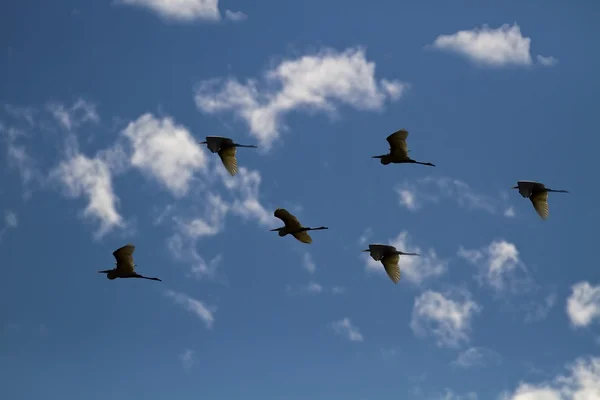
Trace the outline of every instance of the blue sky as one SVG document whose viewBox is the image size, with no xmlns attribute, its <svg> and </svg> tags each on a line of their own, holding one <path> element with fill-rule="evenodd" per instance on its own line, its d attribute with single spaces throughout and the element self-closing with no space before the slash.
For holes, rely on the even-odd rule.
<svg viewBox="0 0 600 400">
<path fill-rule="evenodd" d="M 557 2 L 431 2 L 283 1 L 143 0 L 49 2 L 28 0 L 0 5 L 0 163 L 0 250 L 4 258 L 0 299 L 2 399 L 264 399 L 591 400 L 600 398 L 600 277 L 594 251 L 596 226 L 600 223 L 595 167 L 600 56 L 590 44 L 600 33 L 597 4 Z M 422 256 L 401 258 L 402 281 L 394 286 L 379 265 L 360 252 L 369 243 L 391 243 Z M 164 281 L 109 280 L 95 271 L 113 266 L 112 251 L 128 242 L 135 243 L 138 272 Z M 383 165 L 369 157 L 387 151 L 386 135 L 406 127 L 412 157 L 438 166 Z M 239 173 L 230 178 L 216 156 L 197 143 L 209 135 L 226 136 L 259 149 L 238 149 Z M 268 231 L 282 224 L 271 215 L 276 207 L 286 207 L 307 226 L 329 226 L 330 230 L 314 232 L 311 246 Z M 520 180 L 536 180 L 571 194 L 550 194 L 550 219 L 542 222 L 529 202 L 511 188 Z"/>
</svg>

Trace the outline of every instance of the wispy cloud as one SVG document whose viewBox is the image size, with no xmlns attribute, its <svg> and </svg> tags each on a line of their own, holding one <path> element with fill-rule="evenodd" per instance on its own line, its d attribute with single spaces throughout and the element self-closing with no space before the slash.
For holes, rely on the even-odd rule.
<svg viewBox="0 0 600 400">
<path fill-rule="evenodd" d="M 593 286 L 588 281 L 583 281 L 573 285 L 571 288 L 571 293 L 567 300 L 566 307 L 567 314 L 573 327 L 586 327 L 595 321 L 600 319 L 600 285 Z"/>
<path fill-rule="evenodd" d="M 491 67 L 518 66 L 529 66 L 533 64 L 532 56 L 530 51 L 531 39 L 522 35 L 520 26 L 515 23 L 513 25 L 505 24 L 497 28 L 491 28 L 487 25 L 469 30 L 462 30 L 450 35 L 439 35 L 430 47 L 437 49 L 462 55 L 478 65 Z M 549 66 L 556 63 L 556 59 L 551 57 L 538 56 L 538 60 L 542 66 Z"/>
<path fill-rule="evenodd" d="M 456 360 L 455 360 L 450 364 L 456 367 L 463 368 L 484 367 L 492 364 L 497 365 L 503 360 L 499 353 L 491 349 L 483 347 L 470 347 L 459 354 Z"/>
<path fill-rule="evenodd" d="M 167 247 L 175 260 L 181 262 L 191 265 L 189 271 L 192 276 L 199 279 L 205 278 L 205 277 L 218 280 L 217 272 L 222 262 L 222 256 L 218 254 L 208 262 L 197 252 L 196 245 L 194 238 L 181 233 L 176 233 L 167 239 Z M 220 282 L 225 283 L 225 281 Z"/>
<path fill-rule="evenodd" d="M 479 270 L 477 277 L 480 283 L 485 283 L 497 291 L 501 291 L 508 288 L 515 292 L 530 287 L 531 281 L 530 277 L 527 272 L 525 265 L 520 259 L 516 245 L 507 241 L 502 239 L 498 239 L 491 242 L 488 246 L 478 249 L 467 250 L 461 246 L 458 251 L 458 256 L 466 260 L 473 265 L 477 266 Z M 518 271 L 522 271 L 522 276 L 518 276 Z"/>
<path fill-rule="evenodd" d="M 161 17 L 167 20 L 179 22 L 190 22 L 199 20 L 210 21 L 217 21 L 221 20 L 221 15 L 219 9 L 219 0 L 127 0 L 115 0 L 115 4 L 120 4 L 137 7 L 144 8 L 152 11 Z"/>
<path fill-rule="evenodd" d="M 350 48 L 341 52 L 326 47 L 317 53 L 283 61 L 274 68 L 264 72 L 264 84 L 260 85 L 256 79 L 250 79 L 243 83 L 234 78 L 219 78 L 202 81 L 197 85 L 195 97 L 196 105 L 201 111 L 211 114 L 226 112 L 232 112 L 246 122 L 250 129 L 250 133 L 258 139 L 263 147 L 268 150 L 273 142 L 286 127 L 284 123 L 284 116 L 295 109 L 320 111 L 335 115 L 338 104 L 346 104 L 360 110 L 381 110 L 387 100 L 397 100 L 408 86 L 398 80 L 375 79 L 375 63 L 367 61 L 364 48 Z"/>
<path fill-rule="evenodd" d="M 5 210 L 4 215 L 4 225 L 0 230 L 0 241 L 8 229 L 13 229 L 17 227 L 18 227 L 18 218 L 16 213 L 10 210 Z"/>
<path fill-rule="evenodd" d="M 351 341 L 355 341 L 362 342 L 364 339 L 358 328 L 352 324 L 350 319 L 346 317 L 341 320 L 333 322 L 332 325 L 333 330 L 339 335 L 347 337 Z"/>
<path fill-rule="evenodd" d="M 316 264 L 314 262 L 310 253 L 305 253 L 303 256 L 303 265 L 306 270 L 311 274 L 315 273 L 316 268 Z"/>
<path fill-rule="evenodd" d="M 427 177 L 412 181 L 406 181 L 396 186 L 395 190 L 399 197 L 399 201 L 400 205 L 415 213 L 427 204 L 446 204 L 450 201 L 461 207 L 473 210 L 479 210 L 494 214 L 498 214 L 502 208 L 504 211 L 504 215 L 508 217 L 514 216 L 514 210 L 506 204 L 506 200 L 501 196 L 495 197 L 481 193 L 470 187 L 467 183 L 460 180 L 446 177 L 439 178 Z"/>
<path fill-rule="evenodd" d="M 170 290 L 165 291 L 165 296 L 170 298 L 176 303 L 195 315 L 202 320 L 205 324 L 208 329 L 212 328 L 214 322 L 214 318 L 213 313 L 215 312 L 215 308 L 213 307 L 210 308 L 206 306 L 200 301 L 193 298 L 183 293 L 177 292 Z"/>
<path fill-rule="evenodd" d="M 178 357 L 183 367 L 186 372 L 189 372 L 195 363 L 195 353 L 193 350 L 189 349 L 183 349 L 185 350 L 181 353 L 180 353 Z"/>
<path fill-rule="evenodd" d="M 447 270 L 447 261 L 439 259 L 434 249 L 429 248 L 425 253 L 417 246 L 411 245 L 409 236 L 407 232 L 403 230 L 397 237 L 390 240 L 389 244 L 404 252 L 414 252 L 420 254 L 420 256 L 401 256 L 399 264 L 403 278 L 417 285 L 430 278 L 435 278 L 444 274 Z M 368 253 L 363 253 L 361 256 L 365 262 L 365 267 L 368 272 L 373 272 L 385 274 L 385 271 L 381 263 L 372 259 Z"/>
<path fill-rule="evenodd" d="M 449 389 L 446 389 L 444 394 L 438 399 L 441 400 L 478 400 L 478 395 L 474 392 L 470 392 L 463 394 L 458 394 L 453 391 Z M 536 400 L 534 399 L 529 399 L 532 400 Z"/>
<path fill-rule="evenodd" d="M 243 21 L 247 19 L 248 17 L 244 12 L 238 11 L 234 12 L 226 9 L 225 13 L 225 17 L 229 20 L 236 22 Z"/>
<path fill-rule="evenodd" d="M 458 347 L 462 342 L 467 343 L 469 339 L 471 320 L 474 315 L 480 313 L 483 308 L 470 299 L 470 294 L 465 291 L 458 293 L 447 293 L 443 294 L 435 291 L 428 290 L 415 299 L 410 326 L 414 333 L 421 336 L 430 335 L 436 337 L 436 344 L 440 347 Z"/>
<path fill-rule="evenodd" d="M 534 322 L 541 321 L 547 318 L 548 315 L 556 303 L 557 297 L 555 293 L 551 293 L 544 298 L 542 302 L 533 302 L 526 304 L 525 308 L 526 312 L 525 317 L 525 322 L 529 323 Z"/>
<path fill-rule="evenodd" d="M 96 105 L 84 99 L 79 99 L 71 106 L 67 108 L 64 104 L 56 103 L 48 103 L 47 108 L 59 124 L 66 130 L 70 132 L 87 122 L 99 123 L 100 119 L 96 109 Z"/>
</svg>

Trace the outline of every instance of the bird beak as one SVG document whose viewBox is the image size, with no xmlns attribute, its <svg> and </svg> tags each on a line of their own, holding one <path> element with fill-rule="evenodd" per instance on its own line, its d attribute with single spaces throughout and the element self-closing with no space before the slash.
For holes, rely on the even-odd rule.
<svg viewBox="0 0 600 400">
<path fill-rule="evenodd" d="M 203 142 L 199 142 L 199 144 L 207 144 L 207 142 L 205 141 Z"/>
<path fill-rule="evenodd" d="M 272 229 L 269 231 L 278 231 L 278 228 L 274 228 L 276 229 Z"/>
<path fill-rule="evenodd" d="M 370 249 L 365 249 L 367 250 L 362 250 L 362 252 L 370 252 Z"/>
<path fill-rule="evenodd" d="M 98 271 L 98 273 L 108 273 L 112 270 L 101 270 L 103 271 Z"/>
<path fill-rule="evenodd" d="M 518 186 L 514 186 L 516 187 L 512 187 L 512 189 L 518 189 Z"/>
</svg>

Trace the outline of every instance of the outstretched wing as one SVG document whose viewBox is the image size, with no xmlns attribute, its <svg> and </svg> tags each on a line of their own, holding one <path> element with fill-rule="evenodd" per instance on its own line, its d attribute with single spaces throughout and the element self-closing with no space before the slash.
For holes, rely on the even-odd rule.
<svg viewBox="0 0 600 400">
<path fill-rule="evenodd" d="M 308 244 L 310 244 L 312 243 L 312 239 L 310 235 L 309 235 L 307 231 L 303 231 L 301 232 L 300 232 L 292 234 L 294 237 L 295 238 L 301 242 Z"/>
<path fill-rule="evenodd" d="M 291 230 L 298 229 L 302 227 L 297 218 L 286 210 L 287 209 L 279 208 L 274 211 L 274 216 L 279 219 L 282 220 L 286 227 L 290 228 Z"/>
<path fill-rule="evenodd" d="M 118 249 L 113 252 L 113 256 L 115 257 L 117 264 L 117 269 L 124 272 L 134 272 L 134 265 L 133 254 L 135 250 L 135 246 L 132 244 L 128 244 Z"/>
<path fill-rule="evenodd" d="M 236 147 L 226 147 L 220 149 L 218 153 L 226 169 L 230 173 L 231 177 L 236 175 L 238 169 L 236 155 Z"/>
<path fill-rule="evenodd" d="M 548 192 L 539 192 L 529 197 L 538 215 L 544 220 L 548 219 L 549 215 L 549 206 L 547 201 L 548 197 Z"/>
<path fill-rule="evenodd" d="M 215 153 L 219 151 L 222 146 L 223 140 L 226 138 L 214 136 L 207 136 L 206 139 L 207 148 L 213 153 Z"/>
<path fill-rule="evenodd" d="M 406 142 L 408 136 L 408 132 L 405 128 L 395 132 L 390 135 L 386 138 L 390 146 L 390 154 L 394 155 L 398 157 L 407 158 L 408 156 L 408 150 Z"/>
<path fill-rule="evenodd" d="M 401 275 L 399 265 L 399 260 L 400 256 L 398 254 L 395 254 L 384 257 L 381 261 L 388 276 L 396 285 L 400 281 Z"/>
</svg>

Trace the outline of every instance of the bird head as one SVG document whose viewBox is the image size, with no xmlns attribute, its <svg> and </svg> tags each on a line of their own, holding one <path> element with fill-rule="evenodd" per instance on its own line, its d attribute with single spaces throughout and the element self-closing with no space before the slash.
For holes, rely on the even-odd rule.
<svg viewBox="0 0 600 400">
<path fill-rule="evenodd" d="M 116 278 L 116 276 L 114 276 L 114 270 L 103 270 L 101 271 L 97 271 L 100 273 L 104 273 L 106 274 L 108 279 L 111 280 Z"/>
</svg>

